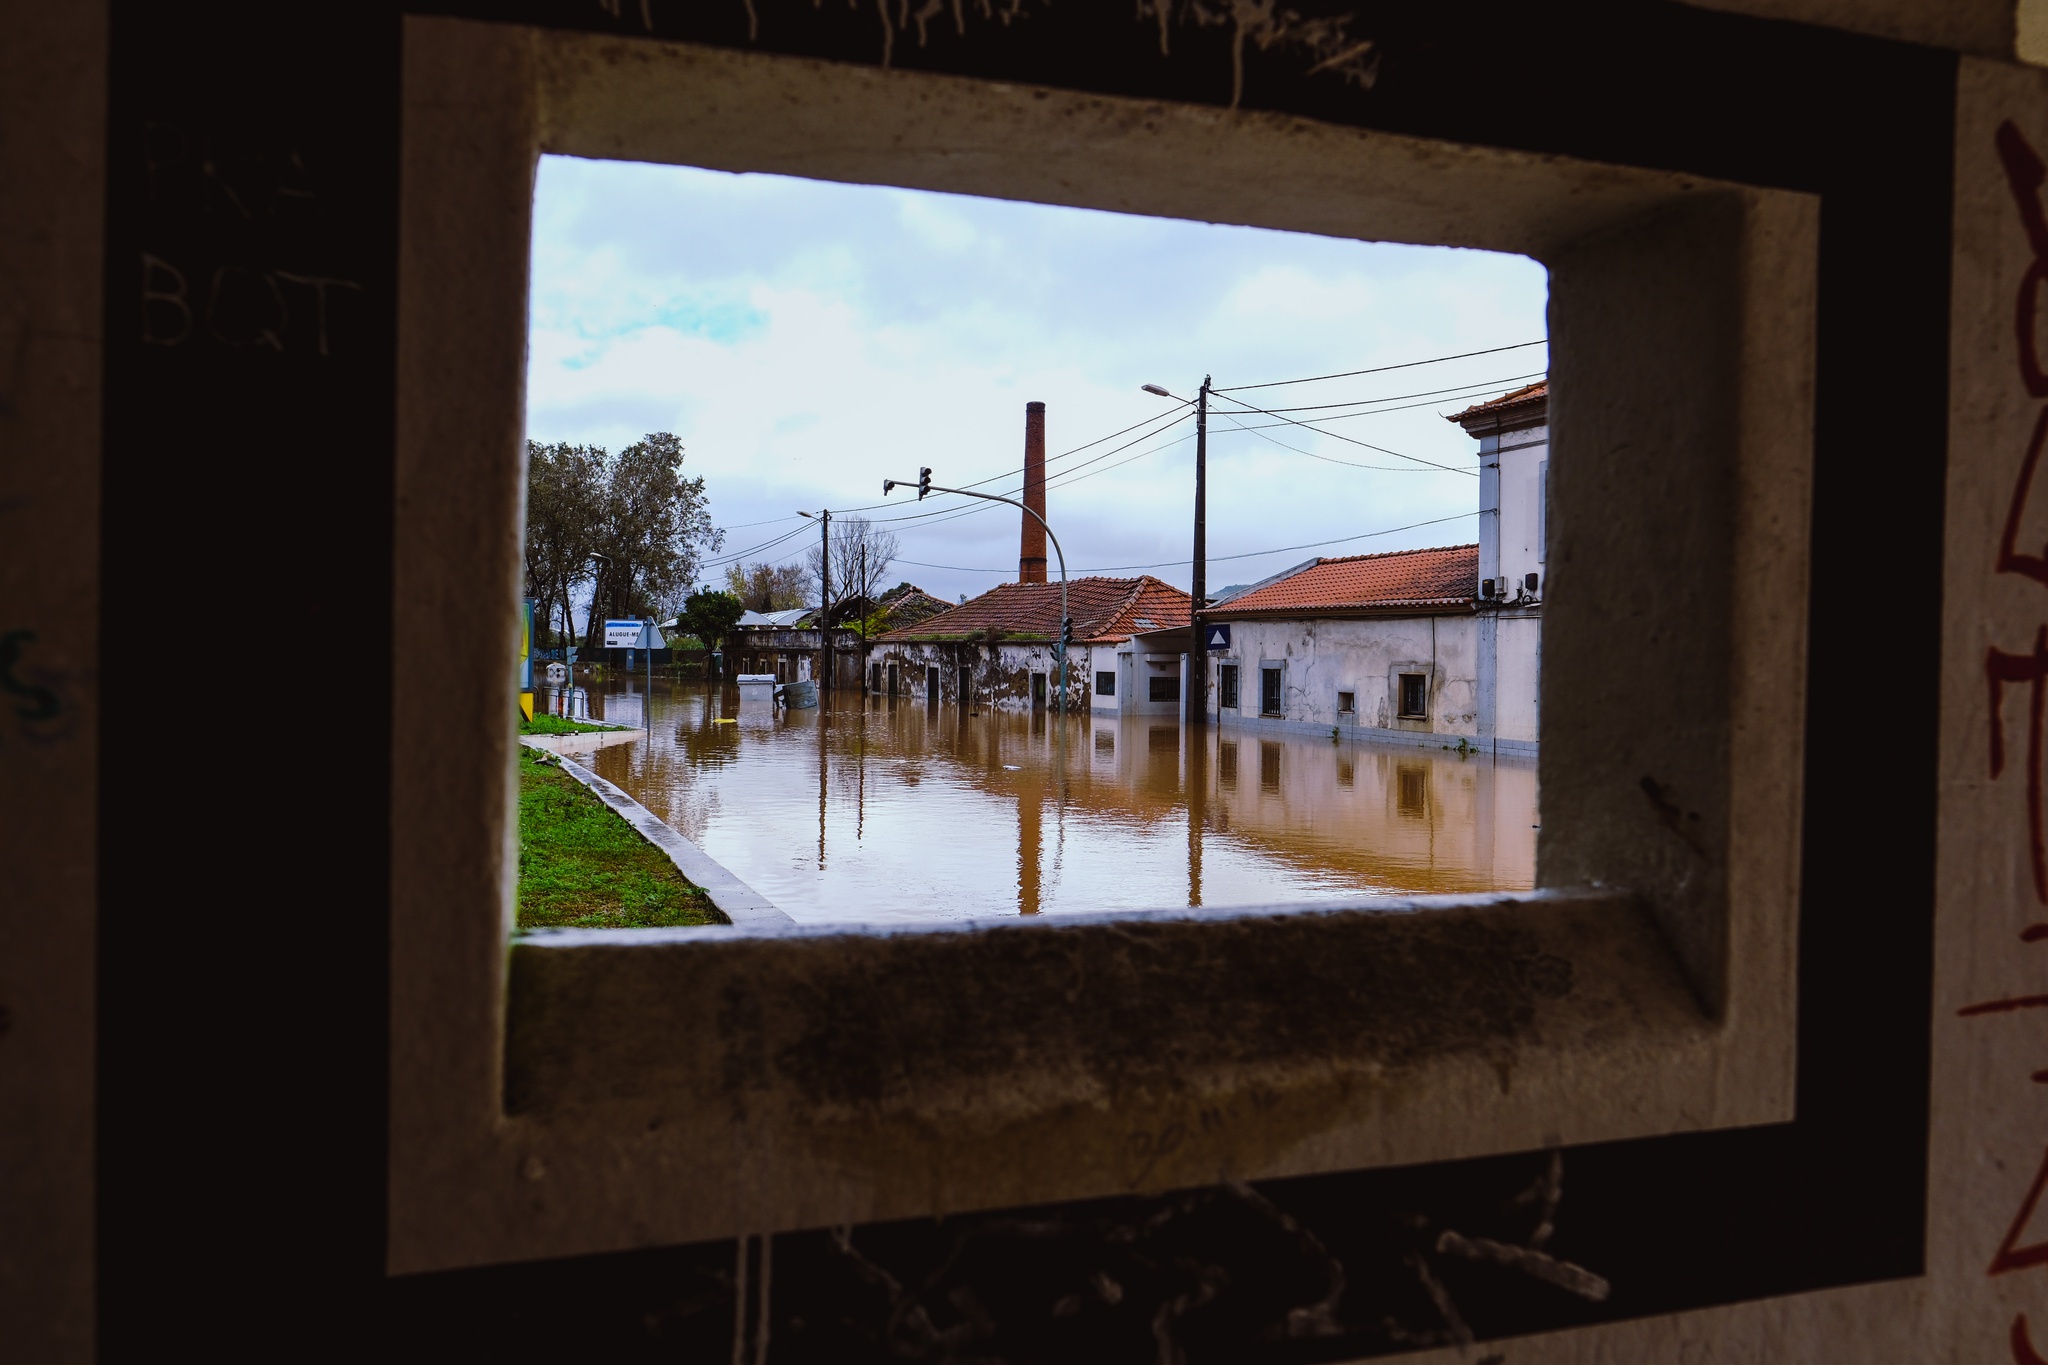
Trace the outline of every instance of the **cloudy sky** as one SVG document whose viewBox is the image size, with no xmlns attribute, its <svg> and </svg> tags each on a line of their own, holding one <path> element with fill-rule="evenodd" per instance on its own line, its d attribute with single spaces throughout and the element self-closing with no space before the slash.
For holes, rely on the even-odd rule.
<svg viewBox="0 0 2048 1365">
<path fill-rule="evenodd" d="M 714 520 L 728 532 L 722 559 L 796 561 L 816 534 L 794 511 L 827 506 L 890 522 L 903 547 L 895 574 L 950 599 L 1015 577 L 1019 514 L 987 504 L 881 496 L 881 481 L 932 466 L 935 482 L 1012 493 L 1020 484 L 1024 403 L 1047 403 L 1050 522 L 1073 572 L 1148 573 L 1187 586 L 1194 448 L 1192 410 L 1140 391 L 1152 382 L 1190 400 L 1206 372 L 1219 389 L 1391 366 L 1379 373 L 1243 390 L 1215 399 L 1209 439 L 1209 584 L 1248 582 L 1308 558 L 1475 540 L 1475 443 L 1440 416 L 1530 380 L 1543 364 L 1546 290 L 1546 272 L 1527 258 L 1372 243 L 901 190 L 640 164 L 545 158 L 536 201 L 528 424 L 530 437 L 621 446 L 652 430 L 673 430 L 686 446 L 686 472 L 705 475 Z M 1415 367 L 1411 362 L 1502 347 L 1519 348 Z"/>
</svg>

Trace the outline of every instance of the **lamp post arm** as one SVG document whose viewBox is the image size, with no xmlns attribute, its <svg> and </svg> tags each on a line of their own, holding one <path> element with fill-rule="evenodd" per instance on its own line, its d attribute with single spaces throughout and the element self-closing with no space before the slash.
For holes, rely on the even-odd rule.
<svg viewBox="0 0 2048 1365">
<path fill-rule="evenodd" d="M 1052 544 L 1059 563 L 1061 575 L 1061 628 L 1057 643 L 1058 656 L 1061 662 L 1061 709 L 1064 710 L 1066 683 L 1066 662 L 1065 629 L 1069 619 L 1068 602 L 1068 576 L 1062 548 L 1044 517 L 1022 501 L 1004 496 L 964 489 L 940 487 L 934 484 L 924 484 L 924 488 L 931 492 L 947 493 L 1001 503 L 1016 507 L 1039 522 Z M 885 480 L 885 496 L 900 484 L 919 488 L 918 481 Z"/>
</svg>

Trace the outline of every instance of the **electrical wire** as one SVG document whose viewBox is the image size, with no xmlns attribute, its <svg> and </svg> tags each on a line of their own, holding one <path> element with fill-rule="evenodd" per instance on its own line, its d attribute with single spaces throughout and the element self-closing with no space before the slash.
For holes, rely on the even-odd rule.
<svg viewBox="0 0 2048 1365">
<path fill-rule="evenodd" d="M 1348 543 L 1478 516 L 1476 510 L 1356 535 L 1317 542 L 1209 557 L 1207 563 L 1225 562 Z M 1186 558 L 1156 563 L 1084 568 L 1070 571 L 1076 576 L 1123 571 L 1178 567 L 1189 562 Z M 961 572 L 1010 574 L 1015 572 L 1015 566 L 988 567 L 947 565 L 899 559 L 892 562 L 917 567 Z"/>
<path fill-rule="evenodd" d="M 1547 338 L 1527 342 L 1397 364 L 1317 376 L 1253 384 L 1230 386 L 1226 389 L 1212 388 L 1211 392 L 1243 391 L 1344 378 L 1423 366 L 1479 356 L 1499 353 L 1547 344 Z"/>
<path fill-rule="evenodd" d="M 1383 398 L 1354 400 L 1346 402 L 1288 407 L 1270 410 L 1277 413 L 1325 410 L 1334 408 L 1361 407 L 1412 399 L 1436 398 L 1484 392 L 1513 385 L 1520 385 L 1543 377 L 1548 371 L 1541 370 L 1525 374 L 1505 377 L 1488 381 L 1457 385 L 1442 389 L 1387 396 Z"/>
<path fill-rule="evenodd" d="M 1283 422 L 1302 427 L 1337 440 L 1356 445 L 1382 454 L 1477 478 L 1477 470 L 1451 466 L 1413 456 L 1338 433 L 1326 431 L 1309 423 L 1285 417 L 1233 397 L 1226 399 L 1250 410 L 1277 417 Z"/>
<path fill-rule="evenodd" d="M 1381 466 L 1341 460 L 1297 447 L 1266 434 L 1263 427 L 1250 427 L 1238 422 L 1229 414 L 1217 414 L 1224 420 L 1230 422 L 1234 429 L 1257 435 L 1264 440 L 1310 458 L 1348 467 L 1383 472 L 1425 473 L 1438 472 L 1432 469 L 1413 466 Z"/>
</svg>

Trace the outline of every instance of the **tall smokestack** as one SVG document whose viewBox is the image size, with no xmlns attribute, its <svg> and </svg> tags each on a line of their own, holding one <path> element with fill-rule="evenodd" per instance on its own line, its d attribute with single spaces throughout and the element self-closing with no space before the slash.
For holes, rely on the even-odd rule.
<svg viewBox="0 0 2048 1365">
<path fill-rule="evenodd" d="M 1034 401 L 1026 404 L 1024 503 L 1042 518 L 1045 512 L 1045 403 Z M 1021 525 L 1019 581 L 1023 583 L 1047 583 L 1046 535 L 1042 521 L 1028 514 L 1021 514 Z"/>
</svg>

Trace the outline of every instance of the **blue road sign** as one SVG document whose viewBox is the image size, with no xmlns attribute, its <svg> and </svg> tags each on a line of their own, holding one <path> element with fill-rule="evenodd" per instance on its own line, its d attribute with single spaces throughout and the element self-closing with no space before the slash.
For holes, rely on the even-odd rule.
<svg viewBox="0 0 2048 1365">
<path fill-rule="evenodd" d="M 1206 649 L 1211 651 L 1226 650 L 1231 646 L 1231 625 L 1227 623 L 1205 623 L 1204 630 Z"/>
</svg>

